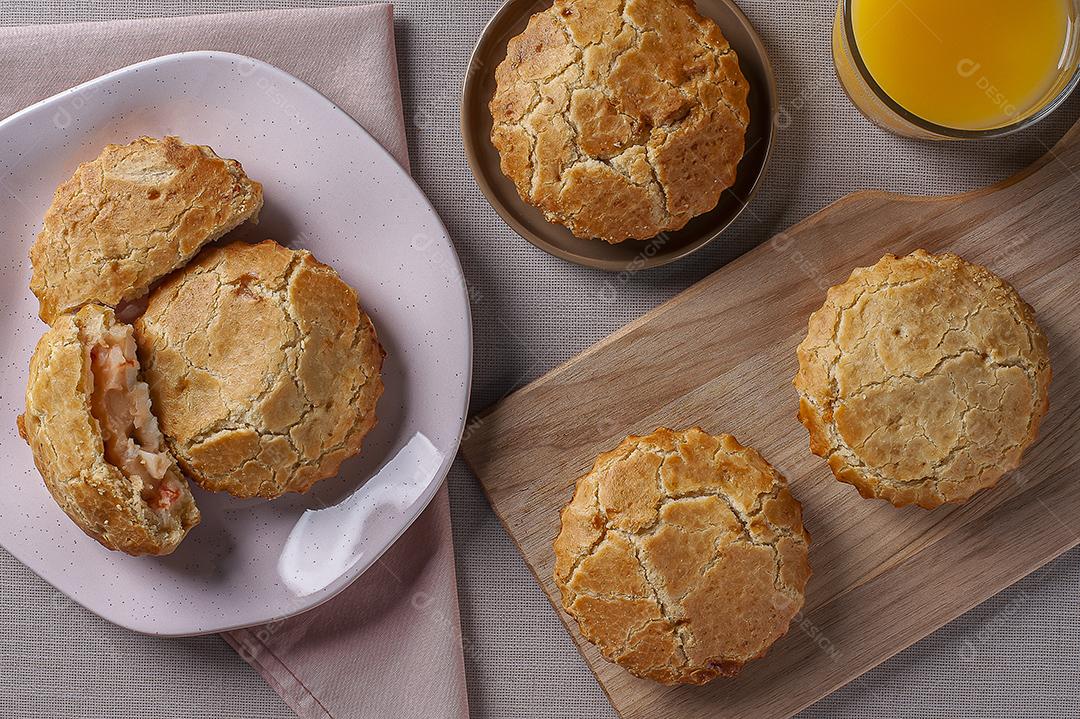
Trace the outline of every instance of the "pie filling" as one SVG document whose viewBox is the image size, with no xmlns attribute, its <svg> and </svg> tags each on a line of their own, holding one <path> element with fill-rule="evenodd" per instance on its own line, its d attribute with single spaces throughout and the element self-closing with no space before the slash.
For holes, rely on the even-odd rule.
<svg viewBox="0 0 1080 719">
<path fill-rule="evenodd" d="M 154 510 L 167 511 L 180 496 L 182 488 L 175 473 L 168 473 L 173 460 L 164 450 L 164 441 L 151 407 L 147 383 L 138 379 L 139 366 L 132 327 L 118 323 L 102 329 L 91 345 L 90 353 L 93 388 L 91 396 L 91 412 L 100 425 L 106 461 L 118 468 L 129 478 L 140 483 L 141 498 Z"/>
</svg>

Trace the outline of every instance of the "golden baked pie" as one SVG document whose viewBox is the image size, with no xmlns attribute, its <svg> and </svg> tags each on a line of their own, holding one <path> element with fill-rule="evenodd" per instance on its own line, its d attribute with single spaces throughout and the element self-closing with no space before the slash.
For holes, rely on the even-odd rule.
<svg viewBox="0 0 1080 719">
<path fill-rule="evenodd" d="M 692 218 L 715 208 L 723 191 L 732 185 L 744 150 L 744 135 L 749 119 L 747 82 L 740 70 L 737 56 L 715 23 L 699 14 L 690 0 L 556 0 L 551 7 L 532 16 L 524 32 L 509 41 L 505 60 L 496 68 L 496 89 L 489 108 L 493 118 L 492 141 L 499 152 L 502 172 L 514 182 L 522 199 L 540 209 L 549 221 L 567 226 L 575 236 L 616 242 L 650 238 L 662 232 L 680 229 Z"/>
<path fill-rule="evenodd" d="M 139 379 L 139 365 L 131 326 L 115 321 L 113 310 L 90 304 L 75 314 L 62 315 L 41 339 L 31 359 L 25 414 L 18 418 L 19 432 L 29 444 L 37 467 L 55 501 L 82 530 L 108 548 L 132 554 L 169 554 L 201 519 L 186 482 L 166 448 L 152 410 L 146 384 Z"/>
<path fill-rule="evenodd" d="M 716 677 L 735 675 L 746 662 L 763 655 L 774 641 L 787 631 L 791 618 L 801 609 L 810 572 L 807 558 L 809 538 L 802 525 L 801 506 L 790 494 L 785 480 L 755 450 L 742 446 L 730 435 L 712 436 L 697 428 L 681 431 L 660 428 L 646 436 L 629 436 L 616 448 L 599 456 L 590 472 L 579 478 L 572 501 L 561 511 L 561 531 L 554 543 L 556 580 L 566 612 L 576 620 L 584 637 L 598 646 L 603 655 L 638 676 L 669 684 L 683 683 L 702 684 Z"/>
<path fill-rule="evenodd" d="M 44 225 L 29 254 L 33 268 L 31 289 L 40 300 L 40 317 L 50 324 L 60 315 L 90 303 L 112 306 L 144 296 L 153 283 L 192 258 L 203 245 L 218 238 L 248 219 L 255 220 L 263 202 L 261 185 L 247 178 L 238 162 L 220 158 L 208 147 L 185 144 L 173 136 L 160 140 L 145 136 L 127 145 L 108 145 L 97 159 L 80 165 L 70 179 L 59 186 L 45 216 Z"/>
<path fill-rule="evenodd" d="M 343 461 L 359 452 L 363 439 L 375 424 L 375 406 L 383 388 L 380 375 L 383 353 L 370 320 L 359 305 L 356 292 L 331 269 L 303 250 L 289 250 L 269 240 L 253 245 L 237 242 L 204 250 L 191 264 L 167 277 L 150 295 L 146 311 L 135 323 L 137 342 L 162 430 L 185 473 L 204 488 L 244 496 L 276 497 L 286 492 L 304 492 L 318 480 L 335 475 Z"/>
<path fill-rule="evenodd" d="M 799 417 L 809 431 L 812 452 L 826 458 L 837 479 L 854 485 L 864 497 L 883 498 L 898 506 L 913 504 L 930 509 L 947 502 L 963 502 L 980 490 L 991 486 L 1020 463 L 1023 452 L 1032 444 L 1047 408 L 1051 372 L 1046 338 L 1035 321 L 1034 312 L 1011 286 L 985 268 L 949 254 L 935 256 L 920 250 L 902 258 L 888 255 L 872 267 L 856 269 L 847 281 L 828 290 L 824 306 L 811 315 L 807 337 L 798 348 L 799 370 L 794 382 L 800 394 Z"/>
</svg>

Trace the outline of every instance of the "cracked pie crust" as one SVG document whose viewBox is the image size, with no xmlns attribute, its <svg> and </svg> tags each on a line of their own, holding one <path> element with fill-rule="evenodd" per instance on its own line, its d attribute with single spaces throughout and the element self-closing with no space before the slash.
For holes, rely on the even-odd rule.
<svg viewBox="0 0 1080 719">
<path fill-rule="evenodd" d="M 131 327 L 116 321 L 112 310 L 90 304 L 75 314 L 62 315 L 40 340 L 31 359 L 25 413 L 18 418 L 19 432 L 31 447 L 34 461 L 48 489 L 61 508 L 82 530 L 106 547 L 134 555 L 171 553 L 201 517 L 186 482 L 166 448 L 149 403 L 147 386 L 139 378 L 139 366 Z"/>
<path fill-rule="evenodd" d="M 798 348 L 799 370 L 794 383 L 800 394 L 799 418 L 809 431 L 812 452 L 827 459 L 837 479 L 854 485 L 863 496 L 885 499 L 897 506 L 913 504 L 930 509 L 947 502 L 963 502 L 1019 465 L 1023 453 L 1034 441 L 1047 407 L 1051 373 L 1046 338 L 1035 321 L 1034 311 L 1011 286 L 985 268 L 949 254 L 935 256 L 919 250 L 905 257 L 886 256 L 873 267 L 856 269 L 847 281 L 828 290 L 825 305 L 811 315 L 807 337 Z"/>
<path fill-rule="evenodd" d="M 533 15 L 524 31 L 509 41 L 505 60 L 495 69 L 496 89 L 489 106 L 494 121 L 490 139 L 500 154 L 501 170 L 513 181 L 522 199 L 540 209 L 549 221 L 566 226 L 576 237 L 601 239 L 611 243 L 648 238 L 681 228 L 692 218 L 715 208 L 723 191 L 735 182 L 736 168 L 744 152 L 744 134 L 749 121 L 748 84 L 740 70 L 737 56 L 715 23 L 699 14 L 690 0 L 556 0 L 551 8 Z"/>
<path fill-rule="evenodd" d="M 774 641 L 787 632 L 790 620 L 801 609 L 810 572 L 807 558 L 809 537 L 802 525 L 801 506 L 789 492 L 786 481 L 754 449 L 742 446 L 730 435 L 712 436 L 697 427 L 682 432 L 661 428 L 646 436 L 629 436 L 615 449 L 599 456 L 590 472 L 579 478 L 572 501 L 561 512 L 561 531 L 554 543 L 555 561 L 554 577 L 566 612 L 577 621 L 583 636 L 597 646 L 603 655 L 638 676 L 667 684 L 703 684 L 718 676 L 734 676 L 746 662 L 763 655 Z"/>
<path fill-rule="evenodd" d="M 108 145 L 95 160 L 80 165 L 71 178 L 59 186 L 44 219 L 44 225 L 30 251 L 32 267 L 31 289 L 40 301 L 40 317 L 50 325 L 61 315 L 93 302 L 112 307 L 144 296 L 152 284 L 191 259 L 203 245 L 218 238 L 247 220 L 255 220 L 263 202 L 262 185 L 249 179 L 238 162 L 218 157 L 209 147 L 185 144 L 173 136 L 162 139 L 142 137 L 127 145 Z"/>
<path fill-rule="evenodd" d="M 136 338 L 162 431 L 184 471 L 202 487 L 243 497 L 276 497 L 288 492 L 304 492 L 317 481 L 335 475 L 343 461 L 359 452 L 363 439 L 376 422 L 375 406 L 383 388 L 380 373 L 384 354 L 370 320 L 359 306 L 356 292 L 331 269 L 304 250 L 290 250 L 268 240 L 255 245 L 237 242 L 204 250 L 190 265 L 171 275 L 149 295 L 147 310 L 135 323 Z"/>
</svg>

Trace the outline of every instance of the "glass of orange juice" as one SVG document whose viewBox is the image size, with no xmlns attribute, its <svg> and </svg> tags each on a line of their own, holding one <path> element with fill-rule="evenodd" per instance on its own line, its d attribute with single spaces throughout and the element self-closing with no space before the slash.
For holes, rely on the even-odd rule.
<svg viewBox="0 0 1080 719">
<path fill-rule="evenodd" d="M 860 111 L 873 122 L 900 135 L 931 139 L 970 139 L 1005 135 L 1033 124 L 1056 108 L 1080 81 L 1079 0 L 840 0 L 833 35 L 834 63 L 842 85 Z"/>
</svg>

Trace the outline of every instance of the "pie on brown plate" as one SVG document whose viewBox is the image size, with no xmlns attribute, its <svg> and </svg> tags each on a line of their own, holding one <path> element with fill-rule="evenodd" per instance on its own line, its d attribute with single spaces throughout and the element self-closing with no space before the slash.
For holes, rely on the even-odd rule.
<svg viewBox="0 0 1080 719">
<path fill-rule="evenodd" d="M 505 60 L 495 69 L 496 89 L 489 106 L 493 121 L 491 140 L 500 155 L 500 166 L 525 202 L 539 208 L 548 220 L 565 226 L 577 237 L 602 239 L 611 243 L 648 238 L 681 228 L 692 218 L 715 208 L 722 193 L 734 183 L 737 166 L 744 152 L 744 134 L 749 121 L 748 85 L 735 54 L 717 24 L 699 14 L 691 0 L 556 0 L 551 7 L 532 16 L 524 32 L 509 41 Z"/>
</svg>

